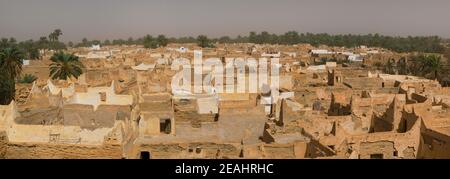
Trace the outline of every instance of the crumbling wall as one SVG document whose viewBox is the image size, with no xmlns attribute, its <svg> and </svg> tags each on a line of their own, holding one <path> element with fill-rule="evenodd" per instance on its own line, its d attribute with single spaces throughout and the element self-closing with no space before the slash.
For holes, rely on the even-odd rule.
<svg viewBox="0 0 450 179">
<path fill-rule="evenodd" d="M 269 159 L 291 159 L 295 158 L 294 145 L 264 145 L 261 150 L 264 152 L 263 157 Z"/>
<path fill-rule="evenodd" d="M 332 95 L 330 107 L 328 111 L 328 115 L 331 116 L 339 116 L 350 115 L 351 113 L 351 107 L 350 100 L 351 99 L 347 100 L 348 97 L 344 94 L 334 93 Z"/>
<path fill-rule="evenodd" d="M 108 134 L 113 128 L 101 128 L 93 130 L 82 129 L 78 126 L 72 126 L 50 125 L 19 125 L 15 124 L 8 128 L 8 137 L 10 142 L 24 143 L 28 142 L 51 143 L 49 142 L 58 143 L 73 143 L 94 145 L 98 145 L 102 144 L 104 140 L 104 136 Z"/>
<path fill-rule="evenodd" d="M 417 120 L 411 130 L 405 133 L 388 132 L 384 132 L 372 133 L 364 135 L 351 136 L 347 137 L 348 143 L 355 144 L 351 146 L 352 151 L 360 157 L 370 158 L 372 154 L 372 158 L 379 158 L 382 156 L 378 154 L 383 154 L 383 158 L 417 158 L 419 152 L 421 140 L 420 136 L 423 124 L 421 120 Z M 393 145 L 393 150 L 391 150 L 390 143 L 394 144 Z M 379 153 L 384 151 L 386 153 Z"/>
<path fill-rule="evenodd" d="M 282 100 L 281 107 L 280 116 L 280 120 L 282 124 L 285 120 L 287 122 L 296 120 L 300 118 L 301 116 L 300 110 L 305 110 L 303 105 L 299 104 L 300 103 L 293 102 L 289 100 Z"/>
<path fill-rule="evenodd" d="M 177 123 L 178 122 L 189 122 L 195 127 L 200 127 L 202 122 L 214 122 L 218 120 L 218 114 L 199 114 L 197 110 L 197 103 L 196 99 L 174 99 L 173 104 L 174 102 L 174 117 Z"/>
<path fill-rule="evenodd" d="M 394 143 L 391 141 L 378 141 L 376 142 L 362 142 L 360 145 L 360 149 L 359 158 L 362 159 L 371 159 L 375 158 L 382 159 L 389 159 L 396 158 L 393 156 L 398 154 L 394 154 L 395 149 L 394 148 Z"/>
<path fill-rule="evenodd" d="M 205 159 L 226 158 L 239 158 L 241 151 L 241 147 L 237 144 L 233 144 L 203 143 L 180 143 L 176 144 L 144 144 L 140 145 L 138 151 L 141 152 L 146 151 L 150 153 L 150 159 L 165 159 L 188 158 L 201 158 Z M 136 155 L 139 157 L 139 154 Z"/>
<path fill-rule="evenodd" d="M 0 131 L 0 159 L 1 159 L 5 158 L 6 154 L 8 141 L 7 136 L 5 131 Z"/>
<path fill-rule="evenodd" d="M 402 117 L 402 112 L 404 108 L 406 102 L 403 95 L 399 95 L 395 97 L 394 98 L 392 102 L 386 112 L 384 118 L 381 119 L 384 120 L 393 126 L 391 130 L 397 131 L 398 130 L 400 126 L 399 127 Z"/>
<path fill-rule="evenodd" d="M 446 159 L 450 158 L 450 137 L 432 130 L 426 130 L 426 131 L 422 133 L 422 138 L 421 142 L 420 151 L 418 155 L 418 158 L 431 159 Z"/>
<path fill-rule="evenodd" d="M 118 159 L 122 158 L 122 147 L 119 145 L 104 145 L 100 146 L 78 145 L 52 144 L 30 143 L 9 143 L 7 147 L 6 158 L 11 159 L 69 159 L 67 158 L 74 159 Z"/>
<path fill-rule="evenodd" d="M 32 108 L 31 110 L 27 110 L 20 113 L 21 115 L 18 117 L 14 119 L 14 122 L 18 124 L 33 125 L 48 125 L 48 124 L 52 125 L 61 124 L 61 121 L 58 119 L 61 119 L 60 111 L 62 111 L 58 108 L 40 108 L 34 109 Z"/>
<path fill-rule="evenodd" d="M 63 109 L 64 125 L 75 126 L 79 126 L 82 128 L 86 128 L 93 129 L 103 127 L 109 128 L 114 126 L 115 121 L 119 113 L 123 114 L 130 117 L 131 109 L 129 106 L 123 105 L 99 105 L 96 111 L 92 105 L 72 104 L 68 104 L 64 105 Z"/>
<path fill-rule="evenodd" d="M 311 142 L 305 141 L 296 141 L 286 144 L 259 144 L 244 146 L 243 151 L 243 157 L 249 159 L 296 159 L 311 158 L 315 158 L 321 156 L 325 156 L 322 150 L 318 150 L 318 146 L 314 146 Z"/>
</svg>

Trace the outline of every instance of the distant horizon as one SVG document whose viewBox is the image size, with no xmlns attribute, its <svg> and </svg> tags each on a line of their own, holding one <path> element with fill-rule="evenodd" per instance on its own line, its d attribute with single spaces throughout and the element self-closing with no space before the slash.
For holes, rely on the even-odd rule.
<svg viewBox="0 0 450 179">
<path fill-rule="evenodd" d="M 0 37 L 13 37 L 20 41 L 31 39 L 37 40 L 42 36 L 46 36 L 55 29 L 61 29 L 63 33 L 59 40 L 63 42 L 79 42 L 84 38 L 94 40 L 139 38 L 149 34 L 155 36 L 161 34 L 171 37 L 183 37 L 205 35 L 211 38 L 218 38 L 222 36 L 238 37 L 238 35 L 247 36 L 250 31 L 260 32 L 265 31 L 270 33 L 281 34 L 288 31 L 296 31 L 300 33 L 310 32 L 315 34 L 326 33 L 334 35 L 339 34 L 367 35 L 377 33 L 384 36 L 402 37 L 413 36 L 438 36 L 444 39 L 450 39 L 450 23 L 445 23 L 450 15 L 450 1 L 446 0 L 330 0 L 281 0 L 277 1 L 269 0 L 154 0 L 150 1 L 136 0 L 123 1 L 119 0 L 79 0 L 75 1 L 67 0 L 0 0 Z"/>
<path fill-rule="evenodd" d="M 357 34 L 346 33 L 338 34 L 324 33 L 304 32 L 300 32 L 296 31 L 299 35 L 301 34 L 305 34 L 309 33 L 314 34 L 319 34 L 340 35 L 355 35 L 355 36 L 359 35 L 363 36 L 372 34 L 373 35 L 377 34 L 381 36 L 390 37 L 399 37 L 403 38 L 412 37 L 438 37 L 442 39 L 443 40 L 450 40 L 450 38 L 446 38 L 436 35 L 396 35 L 396 36 L 377 33 Z M 63 29 L 61 29 L 63 33 L 64 34 L 60 36 L 60 42 L 66 43 L 70 42 L 75 43 L 81 43 L 84 38 L 85 38 L 90 41 L 98 40 L 99 41 L 103 42 L 106 40 L 111 40 L 109 41 L 116 40 L 127 40 L 131 37 L 122 38 L 111 38 L 99 39 L 91 38 L 93 39 L 87 38 L 86 37 L 76 40 L 63 40 L 65 35 Z M 201 34 L 193 36 L 181 36 L 177 37 L 169 36 L 165 34 L 144 34 L 146 35 L 137 36 L 130 36 L 135 40 L 145 37 L 147 35 L 152 35 L 150 36 L 156 37 L 159 35 L 163 35 L 167 38 L 178 38 L 176 39 L 182 38 L 186 38 L 191 37 L 196 38 L 200 35 L 204 35 L 205 34 Z M 222 37 L 227 36 L 233 39 L 237 38 L 239 36 L 244 37 L 248 37 L 250 32 L 262 33 L 261 32 L 263 31 L 250 31 L 249 33 L 243 34 L 235 35 L 237 36 L 223 35 L 214 37 L 210 36 L 206 36 L 210 39 L 218 39 Z M 30 40 L 37 41 L 40 37 L 44 36 L 48 38 L 48 35 L 43 35 L 38 37 L 29 39 L 21 39 L 16 37 L 12 37 L 0 36 L 0 38 L 6 38 L 8 39 L 13 38 L 17 40 L 18 42 Z M 267 32 L 271 34 L 281 35 L 285 33 L 275 33 Z M 290 31 L 294 31 L 296 30 L 292 30 Z"/>
</svg>

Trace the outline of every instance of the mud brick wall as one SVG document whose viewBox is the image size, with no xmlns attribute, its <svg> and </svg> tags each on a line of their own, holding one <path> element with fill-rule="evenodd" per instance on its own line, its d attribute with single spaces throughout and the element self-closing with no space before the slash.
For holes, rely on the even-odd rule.
<svg viewBox="0 0 450 179">
<path fill-rule="evenodd" d="M 7 146 L 7 142 L 8 144 L 6 133 L 4 131 L 0 131 L 0 159 L 6 158 L 5 157 Z"/>
<path fill-rule="evenodd" d="M 62 144 L 37 144 L 15 143 L 10 143 L 7 145 L 7 149 L 5 158 L 18 159 L 62 159 L 66 158 L 75 159 L 118 159 L 122 158 L 122 147 L 118 145 L 89 146 L 76 145 Z"/>
<path fill-rule="evenodd" d="M 163 159 L 186 158 L 205 158 L 209 159 L 218 158 L 238 158 L 241 152 L 241 148 L 236 144 L 228 144 L 206 143 L 185 143 L 181 144 L 146 144 L 139 146 L 139 151 L 148 151 L 150 154 L 152 159 Z"/>
</svg>

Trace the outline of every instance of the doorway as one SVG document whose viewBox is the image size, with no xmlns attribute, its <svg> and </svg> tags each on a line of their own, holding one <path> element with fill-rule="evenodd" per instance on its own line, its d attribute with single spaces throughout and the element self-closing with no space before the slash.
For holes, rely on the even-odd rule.
<svg viewBox="0 0 450 179">
<path fill-rule="evenodd" d="M 146 160 L 150 159 L 150 152 L 146 151 L 141 151 L 140 154 L 140 159 Z"/>
<path fill-rule="evenodd" d="M 160 133 L 169 134 L 171 133 L 171 120 L 169 119 L 160 119 Z"/>
</svg>

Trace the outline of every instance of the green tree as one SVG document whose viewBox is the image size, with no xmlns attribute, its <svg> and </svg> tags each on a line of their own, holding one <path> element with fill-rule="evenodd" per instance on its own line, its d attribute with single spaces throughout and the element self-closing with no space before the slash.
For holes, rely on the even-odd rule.
<svg viewBox="0 0 450 179">
<path fill-rule="evenodd" d="M 228 36 L 222 36 L 224 37 L 220 37 L 218 40 L 219 43 L 228 43 L 232 42 L 232 39 Z"/>
<path fill-rule="evenodd" d="M 0 50 L 0 69 L 2 69 L 0 72 L 0 103 L 4 105 L 10 103 L 14 99 L 15 95 L 15 80 L 20 74 L 22 70 L 22 65 L 23 53 L 16 47 L 8 47 Z"/>
<path fill-rule="evenodd" d="M 26 58 L 31 59 L 38 59 L 40 58 L 39 47 L 39 42 L 35 42 L 32 40 L 29 40 L 21 42 L 17 45 L 25 54 Z"/>
<path fill-rule="evenodd" d="M 210 48 L 214 46 L 212 45 L 211 42 L 210 38 L 209 40 L 207 36 L 203 35 L 199 35 L 197 38 L 197 45 L 203 48 Z"/>
<path fill-rule="evenodd" d="M 90 43 L 90 45 L 100 45 L 101 43 L 101 41 L 97 40 L 92 40 Z"/>
<path fill-rule="evenodd" d="M 62 52 L 56 52 L 50 59 L 52 62 L 49 67 L 50 71 L 50 76 L 53 80 L 54 79 L 66 80 L 72 77 L 78 78 L 83 72 L 82 68 L 84 68 L 83 64 L 79 61 L 78 57 L 73 54 L 69 54 Z"/>
<path fill-rule="evenodd" d="M 69 41 L 68 44 L 69 47 L 73 47 L 74 45 L 75 44 L 71 41 Z"/>
<path fill-rule="evenodd" d="M 2 38 L 0 41 L 0 49 L 9 48 L 9 47 L 13 47 L 17 46 L 17 42 L 16 39 L 11 37 L 12 38 L 7 39 L 9 38 Z"/>
<path fill-rule="evenodd" d="M 442 69 L 441 57 L 437 55 L 426 55 L 425 57 L 424 55 L 425 61 L 425 65 L 429 72 L 434 73 L 434 79 L 438 79 L 439 75 L 439 73 Z"/>
<path fill-rule="evenodd" d="M 37 78 L 37 77 L 31 74 L 26 74 L 22 76 L 18 81 L 20 83 L 30 83 L 34 82 Z"/>
<path fill-rule="evenodd" d="M 131 37 L 129 37 L 127 41 L 127 45 L 131 45 L 135 44 L 134 41 L 135 40 Z"/>
<path fill-rule="evenodd" d="M 443 63 L 440 55 L 433 54 L 429 55 L 424 54 L 420 54 L 418 55 L 413 55 L 409 57 L 408 65 L 407 66 L 408 70 L 412 75 L 425 77 L 429 76 L 433 76 L 434 79 L 438 79 L 441 72 L 443 72 L 444 66 L 443 68 Z"/>
<path fill-rule="evenodd" d="M 17 42 L 18 41 L 14 38 L 12 36 L 9 40 L 9 43 L 12 44 L 16 44 Z"/>
<path fill-rule="evenodd" d="M 38 48 L 43 50 L 43 55 L 45 55 L 46 49 L 50 48 L 49 47 L 49 42 L 47 38 L 48 37 L 43 36 L 41 37 L 40 38 L 38 42 Z"/>
<path fill-rule="evenodd" d="M 111 44 L 110 40 L 106 39 L 105 41 L 104 39 L 103 45 L 111 45 Z"/>
<path fill-rule="evenodd" d="M 257 43 L 257 36 L 256 32 L 253 31 L 249 33 L 249 37 L 248 38 L 250 43 Z"/>
<path fill-rule="evenodd" d="M 15 84 L 14 80 L 9 78 L 7 74 L 3 71 L 0 71 L 0 104 L 3 105 L 7 105 L 14 99 L 15 95 Z"/>
<path fill-rule="evenodd" d="M 164 47 L 168 45 L 168 39 L 163 35 L 159 35 L 156 40 L 158 44 L 159 47 Z"/>
<path fill-rule="evenodd" d="M 55 29 L 54 31 L 49 34 L 48 39 L 49 37 L 50 47 L 51 49 L 56 50 L 64 48 L 66 48 L 62 46 L 60 42 L 59 44 L 59 38 L 62 34 L 62 31 L 59 29 Z"/>
<path fill-rule="evenodd" d="M 7 47 L 9 48 L 2 49 L 0 52 L 0 69 L 6 73 L 8 78 L 15 80 L 20 74 L 22 70 L 22 64 L 23 64 L 22 60 L 24 57 L 24 53 L 21 51 L 16 47 Z"/>
<path fill-rule="evenodd" d="M 299 38 L 300 38 L 299 34 L 295 31 L 290 31 L 288 32 L 287 32 L 282 36 L 280 40 L 281 40 L 283 44 L 287 44 L 292 45 L 298 43 Z"/>
<path fill-rule="evenodd" d="M 35 47 L 34 47 L 30 49 L 28 49 L 27 54 L 28 54 L 28 58 L 31 59 L 36 60 L 34 59 L 39 59 L 41 58 L 40 55 L 39 49 Z"/>
<path fill-rule="evenodd" d="M 271 36 L 267 31 L 263 31 L 259 36 L 258 40 L 259 44 L 270 43 L 274 43 L 272 42 L 271 41 Z"/>
<path fill-rule="evenodd" d="M 61 30 L 59 29 L 55 29 L 53 33 L 54 35 L 54 39 L 55 41 L 59 41 L 59 37 L 62 35 L 63 35 Z"/>
<path fill-rule="evenodd" d="M 80 46 L 85 47 L 89 46 L 89 40 L 88 42 L 87 38 L 83 38 Z"/>
<path fill-rule="evenodd" d="M 154 38 L 150 35 L 147 35 L 144 37 L 143 44 L 145 48 L 149 48 L 153 49 L 158 47 L 158 44 Z"/>
</svg>

